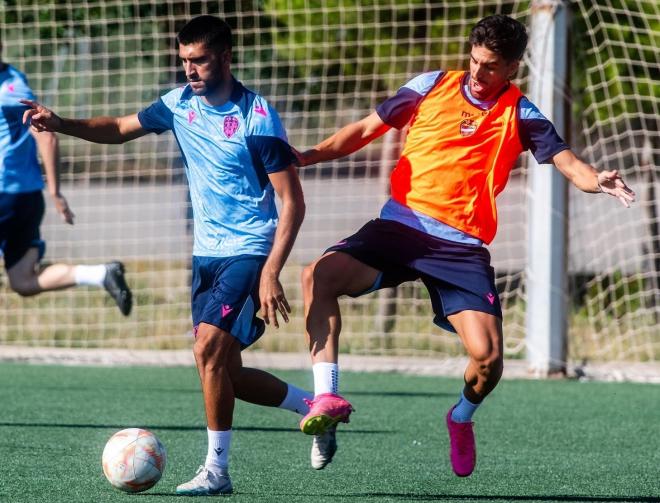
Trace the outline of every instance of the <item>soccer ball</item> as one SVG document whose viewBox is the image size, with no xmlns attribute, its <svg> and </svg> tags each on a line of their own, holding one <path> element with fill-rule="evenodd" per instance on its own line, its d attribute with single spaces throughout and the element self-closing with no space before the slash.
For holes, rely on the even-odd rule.
<svg viewBox="0 0 660 503">
<path fill-rule="evenodd" d="M 144 491 L 154 486 L 160 479 L 164 471 L 166 463 L 166 449 L 154 434 L 146 430 L 138 428 L 129 428 L 117 432 L 110 438 L 105 446 L 102 457 L 102 463 L 104 474 L 112 486 L 124 492 L 135 493 Z"/>
</svg>

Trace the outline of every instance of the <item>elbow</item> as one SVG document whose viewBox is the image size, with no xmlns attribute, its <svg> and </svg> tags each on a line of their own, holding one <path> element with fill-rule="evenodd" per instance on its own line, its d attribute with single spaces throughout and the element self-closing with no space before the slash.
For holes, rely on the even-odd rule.
<svg viewBox="0 0 660 503">
<path fill-rule="evenodd" d="M 302 193 L 300 196 L 294 199 L 291 203 L 290 209 L 292 218 L 291 217 L 292 222 L 296 229 L 299 229 L 303 223 L 306 212 L 306 205 Z"/>
<path fill-rule="evenodd" d="M 58 139 L 57 135 L 53 132 L 48 132 L 46 137 L 45 138 L 47 145 L 53 147 L 57 147 L 58 143 Z"/>
<path fill-rule="evenodd" d="M 127 142 L 131 139 L 130 135 L 129 135 L 120 129 L 118 128 L 115 134 L 111 137 L 107 143 L 121 145 L 119 144 L 123 144 Z"/>
<path fill-rule="evenodd" d="M 304 218 L 306 214 L 306 205 L 304 201 L 301 204 L 300 213 L 300 215 L 301 223 Z"/>
<path fill-rule="evenodd" d="M 301 226 L 305 216 L 306 212 L 306 205 L 304 199 L 300 197 L 300 200 L 296 202 L 295 213 L 295 220 L 298 228 Z"/>
<path fill-rule="evenodd" d="M 53 132 L 47 131 L 37 132 L 39 143 L 41 146 L 49 149 L 53 149 L 57 148 L 58 144 L 58 140 L 57 135 Z"/>
</svg>

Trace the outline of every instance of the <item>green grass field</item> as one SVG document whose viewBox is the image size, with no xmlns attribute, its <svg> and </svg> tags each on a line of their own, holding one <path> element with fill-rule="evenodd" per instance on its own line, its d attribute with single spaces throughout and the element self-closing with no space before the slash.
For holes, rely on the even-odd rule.
<svg viewBox="0 0 660 503">
<path fill-rule="evenodd" d="M 350 424 L 339 427 L 339 450 L 333 463 L 318 473 L 308 466 L 310 439 L 297 431 L 297 418 L 288 412 L 238 403 L 230 466 L 237 502 L 329 502 L 432 501 L 455 502 L 611 502 L 660 501 L 660 388 L 653 385 L 560 381 L 504 381 L 475 416 L 479 463 L 472 477 L 460 480 L 451 473 L 447 457 L 448 443 L 442 417 L 460 390 L 460 380 L 390 374 L 342 374 L 341 388 L 357 409 Z M 176 484 L 189 479 L 204 457 L 206 446 L 205 424 L 196 373 L 193 368 L 91 368 L 0 364 L 0 503 L 157 502 L 175 501 Z M 153 489 L 138 495 L 126 495 L 112 488 L 103 477 L 100 460 L 105 441 L 117 430 L 134 426 L 145 427 L 156 433 L 168 449 L 168 465 L 163 478 Z M 311 372 L 275 372 L 279 376 L 304 387 L 311 383 Z"/>
</svg>

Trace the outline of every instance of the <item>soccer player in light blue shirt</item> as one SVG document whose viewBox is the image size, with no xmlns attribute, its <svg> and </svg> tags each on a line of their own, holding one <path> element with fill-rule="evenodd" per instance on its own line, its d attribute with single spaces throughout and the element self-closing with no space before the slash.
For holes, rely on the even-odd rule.
<svg viewBox="0 0 660 503">
<path fill-rule="evenodd" d="M 177 493 L 188 495 L 228 494 L 233 490 L 228 470 L 228 460 L 235 397 L 259 404 L 284 408 L 305 415 L 309 409 L 306 402 L 312 395 L 259 370 L 242 367 L 240 350 L 255 341 L 263 333 L 264 323 L 254 315 L 260 305 L 265 322 L 278 326 L 278 312 L 287 322 L 290 309 L 279 280 L 279 275 L 292 247 L 304 215 L 304 198 L 285 132 L 276 112 L 262 97 L 244 87 L 231 73 L 231 30 L 225 22 L 213 16 L 200 16 L 190 21 L 178 34 L 179 53 L 188 82 L 185 86 L 171 91 L 139 113 L 119 118 L 102 117 L 80 120 L 62 118 L 35 102 L 24 101 L 31 109 L 24 115 L 35 130 L 57 131 L 97 143 L 122 143 L 150 133 L 173 132 L 181 149 L 190 188 L 194 219 L 192 314 L 195 337 L 194 352 L 200 377 L 207 419 L 208 445 L 206 461 L 193 480 L 177 487 Z M 314 438 L 311 463 L 316 467 L 327 464 L 335 451 L 334 436 Z M 275 193 L 282 199 L 281 212 L 278 216 L 275 204 Z"/>
<path fill-rule="evenodd" d="M 74 265 L 59 263 L 40 268 L 39 263 L 45 252 L 45 244 L 40 235 L 40 225 L 44 214 L 45 204 L 42 192 L 44 186 L 37 151 L 41 154 L 49 192 L 54 206 L 66 223 L 73 224 L 74 216 L 68 205 L 66 198 L 60 193 L 59 180 L 59 160 L 57 136 L 51 132 L 31 133 L 28 127 L 21 120 L 26 107 L 19 99 L 34 100 L 35 96 L 29 86 L 25 75 L 12 66 L 0 61 L 0 254 L 3 258 L 11 289 L 22 296 L 31 296 L 44 292 L 82 285 L 104 287 L 114 299 L 123 314 L 128 315 L 131 308 L 131 293 L 124 279 L 123 265 L 119 262 L 93 265 Z"/>
</svg>

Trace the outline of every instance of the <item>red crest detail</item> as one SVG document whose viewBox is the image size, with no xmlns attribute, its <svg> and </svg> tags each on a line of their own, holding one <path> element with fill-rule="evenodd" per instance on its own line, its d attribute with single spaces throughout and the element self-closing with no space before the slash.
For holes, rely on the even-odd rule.
<svg viewBox="0 0 660 503">
<path fill-rule="evenodd" d="M 478 127 L 478 122 L 472 119 L 464 119 L 460 124 L 460 134 L 465 137 L 470 136 L 475 133 Z"/>
</svg>

